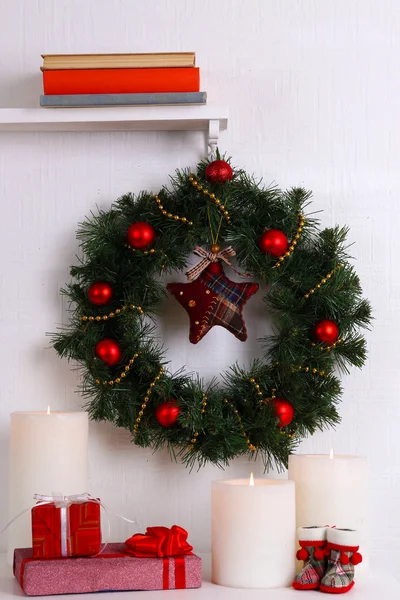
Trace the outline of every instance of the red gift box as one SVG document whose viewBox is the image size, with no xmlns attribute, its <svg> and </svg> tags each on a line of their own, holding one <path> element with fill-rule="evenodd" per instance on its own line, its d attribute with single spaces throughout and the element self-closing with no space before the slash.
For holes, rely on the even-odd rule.
<svg viewBox="0 0 400 600">
<path fill-rule="evenodd" d="M 32 508 L 32 558 L 50 558 L 94 555 L 99 553 L 101 548 L 101 531 L 100 500 L 92 498 L 88 500 L 89 496 L 84 495 L 63 498 L 55 502 L 40 502 Z"/>
<path fill-rule="evenodd" d="M 201 558 L 191 553 L 183 556 L 152 558 L 138 558 L 126 553 L 127 549 L 124 543 L 114 544 L 109 543 L 104 553 L 89 557 L 62 558 L 46 560 L 35 559 L 32 555 L 32 549 L 16 549 L 14 553 L 14 574 L 26 594 L 30 596 L 66 594 L 111 591 L 161 590 L 184 588 L 200 588 L 202 583 L 202 567 Z"/>
</svg>

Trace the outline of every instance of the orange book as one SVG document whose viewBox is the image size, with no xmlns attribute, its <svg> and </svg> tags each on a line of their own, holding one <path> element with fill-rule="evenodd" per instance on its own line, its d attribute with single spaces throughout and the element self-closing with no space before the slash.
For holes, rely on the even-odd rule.
<svg viewBox="0 0 400 600">
<path fill-rule="evenodd" d="M 109 69 L 56 70 L 48 70 L 43 72 L 44 93 L 48 95 L 67 94 L 101 94 L 181 92 L 196 92 L 200 90 L 200 77 L 199 68 L 193 67 L 191 68 L 153 68 Z"/>
</svg>

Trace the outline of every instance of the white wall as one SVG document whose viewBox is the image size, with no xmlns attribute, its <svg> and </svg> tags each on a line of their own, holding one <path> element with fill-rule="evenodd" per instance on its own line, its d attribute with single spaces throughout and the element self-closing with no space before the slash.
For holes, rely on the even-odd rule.
<svg viewBox="0 0 400 600">
<path fill-rule="evenodd" d="M 400 286 L 397 250 L 400 206 L 400 178 L 399 55 L 400 5 L 394 0 L 222 0 L 216 1 L 174 0 L 0 0 L 0 107 L 39 106 L 41 53 L 195 50 L 202 73 L 202 88 L 208 91 L 210 101 L 230 106 L 229 130 L 222 135 L 221 148 L 232 154 L 234 163 L 283 186 L 304 185 L 314 190 L 315 208 L 323 210 L 322 221 L 326 225 L 347 223 L 351 228 L 352 249 L 366 294 L 375 308 L 375 324 L 369 339 L 370 360 L 363 372 L 354 370 L 344 380 L 343 422 L 335 433 L 320 434 L 302 444 L 302 451 L 328 451 L 332 442 L 337 452 L 368 454 L 371 464 L 372 548 L 377 556 L 390 552 L 392 569 L 400 573 L 400 453 L 397 446 L 400 420 L 399 389 Z M 47 347 L 45 333 L 66 318 L 57 290 L 68 279 L 68 266 L 74 261 L 76 224 L 97 204 L 104 207 L 126 190 L 159 189 L 176 167 L 194 166 L 205 150 L 203 137 L 194 133 L 106 134 L 8 134 L 0 134 L 1 261 L 0 434 L 0 522 L 6 515 L 9 412 L 13 410 L 80 407 L 80 398 L 74 393 L 78 376 Z M 190 531 L 190 538 L 199 551 L 209 548 L 209 503 L 210 481 L 225 474 L 212 467 L 190 473 L 179 465 L 171 464 L 168 455 L 141 451 L 130 444 L 129 435 L 104 423 L 91 426 L 90 490 L 124 513 L 136 513 L 142 525 L 179 523 Z M 223 344 L 224 352 L 216 357 L 218 369 L 233 363 L 239 343 L 228 349 L 224 330 L 210 332 L 207 349 Z M 239 356 L 244 362 L 258 350 L 256 340 L 258 324 L 249 304 L 247 315 L 251 337 Z M 178 349 L 188 332 L 183 324 L 175 341 L 169 336 L 170 355 L 179 365 L 186 359 Z M 244 461 L 235 461 L 228 474 L 248 474 L 250 466 Z M 197 349 L 186 360 L 192 366 L 201 363 L 206 350 Z M 125 537 L 129 530 L 115 523 L 115 536 Z"/>
</svg>

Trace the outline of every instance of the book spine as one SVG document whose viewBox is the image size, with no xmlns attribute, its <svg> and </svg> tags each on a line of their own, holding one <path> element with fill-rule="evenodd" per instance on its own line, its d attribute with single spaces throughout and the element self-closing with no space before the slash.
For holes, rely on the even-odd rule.
<svg viewBox="0 0 400 600">
<path fill-rule="evenodd" d="M 179 93 L 113 94 L 99 94 L 41 95 L 39 104 L 43 107 L 85 107 L 108 106 L 162 105 L 191 104 L 205 104 L 207 97 L 206 92 L 190 92 L 186 93 Z"/>
<path fill-rule="evenodd" d="M 190 68 L 195 66 L 195 52 L 185 52 L 183 53 L 164 53 L 142 54 L 135 54 L 79 55 L 42 55 L 44 62 L 41 70 L 99 69 L 116 68 Z"/>
<path fill-rule="evenodd" d="M 44 71 L 43 76 L 44 93 L 61 95 L 66 94 L 106 94 L 137 93 L 186 92 L 198 92 L 200 84 L 199 68 L 166 68 L 112 69 L 62 70 Z"/>
</svg>

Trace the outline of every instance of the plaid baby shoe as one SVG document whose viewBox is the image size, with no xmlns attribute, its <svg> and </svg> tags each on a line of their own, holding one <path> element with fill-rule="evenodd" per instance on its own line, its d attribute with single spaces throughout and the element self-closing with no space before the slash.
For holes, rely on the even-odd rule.
<svg viewBox="0 0 400 600">
<path fill-rule="evenodd" d="M 320 590 L 327 593 L 334 593 L 336 594 L 348 592 L 354 585 L 354 566 L 362 562 L 362 555 L 358 552 L 359 546 L 357 543 L 359 536 L 358 532 L 354 530 L 346 529 L 329 528 L 327 534 L 327 539 L 326 552 L 328 555 L 328 565 L 320 586 Z"/>
<path fill-rule="evenodd" d="M 324 551 L 326 547 L 327 527 L 314 526 L 310 527 L 299 527 L 298 532 L 299 544 L 301 548 L 296 555 L 298 560 L 303 560 L 304 564 L 302 569 L 296 576 L 292 584 L 293 588 L 300 590 L 318 589 L 326 567 L 327 559 Z"/>
</svg>

